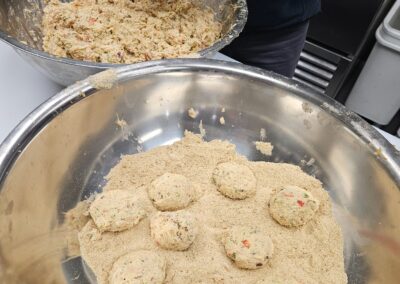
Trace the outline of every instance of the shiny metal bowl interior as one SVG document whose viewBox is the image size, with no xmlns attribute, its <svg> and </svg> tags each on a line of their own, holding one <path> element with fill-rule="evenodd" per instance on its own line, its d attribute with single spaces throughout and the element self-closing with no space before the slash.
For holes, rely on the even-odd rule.
<svg viewBox="0 0 400 284">
<path fill-rule="evenodd" d="M 200 119 L 207 132 L 206 139 L 227 139 L 237 145 L 237 150 L 251 159 L 293 163 L 320 179 L 334 202 L 334 214 L 343 229 L 345 240 L 345 264 L 350 283 L 397 283 L 400 278 L 400 155 L 386 140 L 364 121 L 327 97 L 321 97 L 309 89 L 267 72 L 233 63 L 225 63 L 209 60 L 187 60 L 151 62 L 117 69 L 118 78 L 114 88 L 97 90 L 86 80 L 73 85 L 49 100 L 27 117 L 12 133 L 0 148 L 0 267 L 8 282 L 19 277 L 17 283 L 83 283 L 90 283 L 80 258 L 67 259 L 64 254 L 66 232 L 56 229 L 63 221 L 63 213 L 94 192 L 100 191 L 105 182 L 104 177 L 123 155 L 175 142 L 181 138 L 185 129 L 199 133 Z M 253 141 L 259 140 L 261 127 L 267 130 L 267 139 L 276 146 L 270 159 L 260 155 L 254 148 Z M 186 113 L 191 106 L 201 111 L 197 119 L 191 119 Z M 115 124 L 117 118 L 124 119 L 128 125 L 124 130 Z M 226 125 L 221 125 L 218 120 L 223 107 Z"/>
<path fill-rule="evenodd" d="M 11 45 L 20 56 L 52 80 L 64 86 L 68 86 L 93 74 L 104 70 L 113 67 L 123 66 L 123 64 L 112 64 L 89 62 L 57 57 L 51 55 L 43 51 L 42 44 L 42 36 L 41 25 L 43 9 L 45 2 L 44 0 L 0 0 L 0 39 Z M 244 27 L 248 15 L 246 0 L 194 0 L 201 5 L 209 7 L 215 12 L 215 17 L 223 24 L 221 39 L 216 42 L 211 46 L 199 52 L 196 56 L 210 58 L 217 52 L 230 43 L 238 36 Z M 63 2 L 67 2 L 72 0 L 59 0 Z"/>
</svg>

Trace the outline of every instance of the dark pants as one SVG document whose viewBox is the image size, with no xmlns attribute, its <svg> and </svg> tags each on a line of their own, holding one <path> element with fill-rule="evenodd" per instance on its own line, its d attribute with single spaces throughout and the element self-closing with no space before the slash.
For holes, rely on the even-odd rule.
<svg viewBox="0 0 400 284">
<path fill-rule="evenodd" d="M 228 46 L 220 52 L 242 63 L 258 67 L 278 73 L 288 77 L 293 77 L 295 68 L 299 59 L 302 50 L 304 46 L 308 28 L 308 21 L 297 25 L 275 30 L 270 30 L 259 32 L 246 32 L 242 34 Z"/>
</svg>

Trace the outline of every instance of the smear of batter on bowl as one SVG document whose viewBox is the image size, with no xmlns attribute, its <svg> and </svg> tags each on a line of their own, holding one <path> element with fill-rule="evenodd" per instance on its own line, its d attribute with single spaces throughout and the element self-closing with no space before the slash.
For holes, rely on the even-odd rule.
<svg viewBox="0 0 400 284">
<path fill-rule="evenodd" d="M 258 141 L 254 142 L 255 145 L 257 150 L 263 154 L 263 155 L 270 156 L 272 155 L 272 152 L 274 147 L 271 143 L 267 142 Z"/>
<path fill-rule="evenodd" d="M 86 210 L 76 210 L 74 217 L 67 219 L 78 222 L 74 227 L 78 232 L 81 256 L 96 275 L 99 284 L 107 283 L 119 275 L 115 270 L 126 266 L 120 265 L 125 256 L 145 251 L 161 261 L 159 267 L 163 268 L 165 259 L 166 269 L 160 269 L 158 283 L 227 283 L 231 284 L 278 283 L 321 283 L 342 284 L 347 283 L 343 255 L 343 238 L 340 228 L 333 217 L 330 198 L 319 181 L 303 172 L 298 166 L 282 163 L 252 162 L 237 153 L 234 145 L 226 141 L 216 140 L 207 143 L 199 136 L 186 131 L 184 139 L 171 145 L 155 148 L 143 153 L 123 156 L 120 162 L 109 172 L 103 192 L 118 190 L 130 191 L 147 214 L 136 225 L 119 232 L 101 232 Z M 152 182 L 169 172 L 183 176 L 199 190 L 197 198 L 190 203 L 186 202 L 175 211 L 161 212 L 153 203 L 149 195 Z M 225 162 L 244 167 L 249 174 L 253 176 L 254 193 L 243 200 L 235 200 L 221 193 L 212 177 L 217 167 Z M 280 192 L 289 205 L 300 211 L 306 208 L 309 196 L 318 201 L 319 206 L 305 224 L 301 224 L 295 229 L 281 225 L 271 215 L 268 205 Z M 153 267 L 128 261 L 129 271 L 139 271 L 141 275 L 148 275 Z M 288 186 L 301 188 L 300 195 L 280 191 Z M 124 275 L 135 277 L 136 273 L 130 273 L 124 268 Z M 235 175 L 237 171 L 226 171 L 227 175 Z M 150 262 L 143 254 L 143 263 Z"/>
<path fill-rule="evenodd" d="M 313 109 L 311 105 L 307 102 L 303 102 L 302 104 L 302 108 L 305 113 L 310 113 L 310 115 L 313 111 Z"/>
<path fill-rule="evenodd" d="M 313 165 L 315 163 L 315 159 L 314 158 L 310 158 L 309 161 L 307 161 L 306 165 L 309 166 Z"/>
<path fill-rule="evenodd" d="M 189 109 L 188 112 L 188 116 L 192 118 L 193 119 L 194 119 L 198 116 L 199 112 L 200 111 L 195 110 L 193 107 Z"/>
<path fill-rule="evenodd" d="M 76 0 L 65 2 L 58 0 L 49 0 L 44 10 L 42 27 L 43 33 L 43 46 L 44 50 L 56 56 L 73 58 L 79 60 L 108 63 L 132 63 L 157 59 L 172 58 L 183 56 L 190 56 L 203 49 L 209 47 L 220 38 L 222 26 L 215 18 L 211 9 L 199 7 L 194 1 L 184 0 L 165 1 L 161 0 L 91 0 Z"/>
<path fill-rule="evenodd" d="M 199 129 L 201 137 L 205 137 L 206 135 L 206 131 L 204 127 L 203 128 L 203 124 L 202 120 L 200 120 L 199 127 Z"/>
<path fill-rule="evenodd" d="M 221 125 L 225 125 L 226 121 L 225 123 L 225 119 L 222 115 L 219 120 L 219 121 Z"/>
<path fill-rule="evenodd" d="M 117 79 L 117 74 L 115 70 L 113 69 L 108 69 L 108 70 L 98 73 L 89 77 L 89 81 L 93 86 L 94 87 L 98 89 L 111 89 L 115 83 Z"/>
<path fill-rule="evenodd" d="M 266 129 L 265 128 L 261 128 L 260 131 L 260 140 L 263 141 L 266 139 Z"/>
<path fill-rule="evenodd" d="M 128 125 L 126 121 L 125 120 L 120 118 L 118 114 L 117 113 L 117 118 L 115 122 L 116 125 L 122 129 L 123 129 Z"/>
</svg>

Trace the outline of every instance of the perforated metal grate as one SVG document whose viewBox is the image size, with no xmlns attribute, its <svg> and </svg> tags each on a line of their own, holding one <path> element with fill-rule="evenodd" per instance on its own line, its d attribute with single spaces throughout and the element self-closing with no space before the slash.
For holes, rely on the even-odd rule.
<svg viewBox="0 0 400 284">
<path fill-rule="evenodd" d="M 300 59 L 296 68 L 295 73 L 293 79 L 306 85 L 312 88 L 318 92 L 322 94 L 326 93 L 330 83 L 333 78 L 336 71 L 338 67 L 337 65 L 323 58 L 305 50 L 303 50 Z"/>
</svg>

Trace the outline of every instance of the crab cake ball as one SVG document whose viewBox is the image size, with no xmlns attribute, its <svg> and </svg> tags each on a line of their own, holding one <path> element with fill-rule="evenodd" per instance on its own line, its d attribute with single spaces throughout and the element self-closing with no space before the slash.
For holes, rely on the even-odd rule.
<svg viewBox="0 0 400 284">
<path fill-rule="evenodd" d="M 299 187 L 295 186 L 285 186 L 284 188 L 272 196 L 269 203 L 269 210 L 270 214 L 277 222 L 283 226 L 290 227 L 297 227 L 301 226 L 305 224 L 313 218 L 315 214 L 319 207 L 319 201 L 314 198 L 311 193 Z"/>
<path fill-rule="evenodd" d="M 90 206 L 89 213 L 100 232 L 104 232 L 108 231 L 113 232 L 117 232 L 132 228 L 134 226 L 144 217 L 146 213 L 140 205 L 135 195 L 127 191 L 121 190 L 105 191 L 98 195 Z"/>
<path fill-rule="evenodd" d="M 257 182 L 255 177 L 253 173 L 250 168 L 245 165 L 240 164 L 233 162 L 227 162 L 225 163 L 218 164 L 213 173 L 213 179 L 217 187 L 219 192 L 228 197 L 232 199 L 244 199 L 255 195 L 256 191 L 256 186 Z"/>
<path fill-rule="evenodd" d="M 253 269 L 251 270 L 262 268 L 272 256 L 273 252 L 273 244 L 268 234 L 254 227 L 241 227 L 233 227 L 228 233 L 223 242 L 227 256 L 234 262 L 237 267 L 244 269 Z"/>
<path fill-rule="evenodd" d="M 168 250 L 183 251 L 189 248 L 195 239 L 198 231 L 196 222 L 192 214 L 182 211 L 178 211 L 174 212 L 158 212 L 152 217 L 150 221 L 150 225 L 151 235 L 153 239 L 160 247 Z"/>
<path fill-rule="evenodd" d="M 109 275 L 109 284 L 145 284 L 159 284 L 163 283 L 166 275 L 166 260 L 153 251 L 139 250 L 123 255 L 115 261 Z"/>
<path fill-rule="evenodd" d="M 182 175 L 169 173 L 165 173 L 165 174 L 155 179 L 151 184 L 148 191 L 148 195 L 151 200 L 156 208 L 162 211 L 172 211 L 182 209 L 188 206 L 193 200 L 194 190 L 190 183 L 186 177 Z"/>
</svg>

